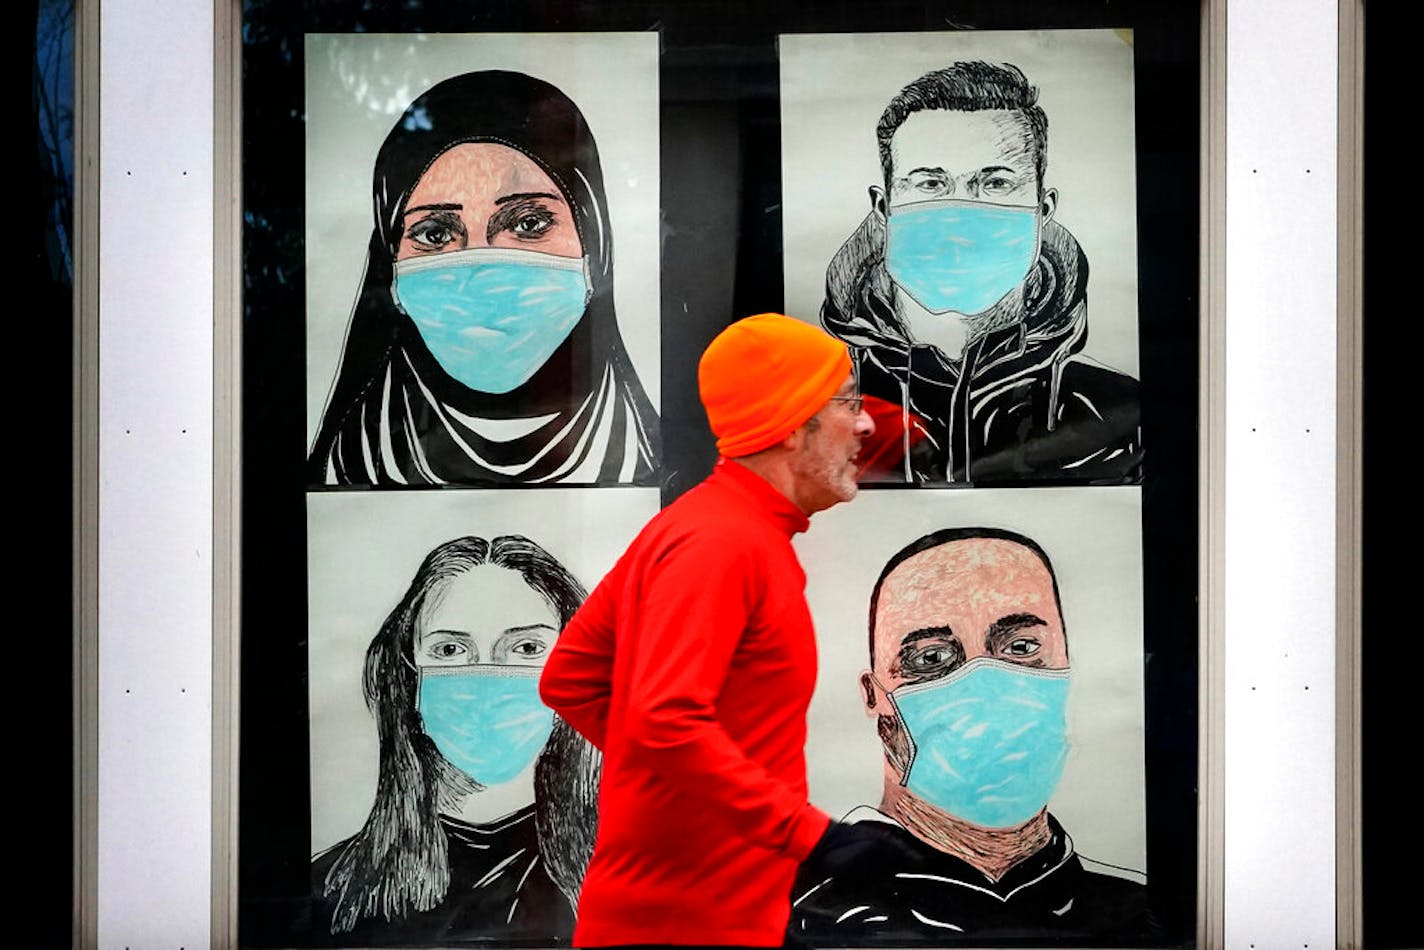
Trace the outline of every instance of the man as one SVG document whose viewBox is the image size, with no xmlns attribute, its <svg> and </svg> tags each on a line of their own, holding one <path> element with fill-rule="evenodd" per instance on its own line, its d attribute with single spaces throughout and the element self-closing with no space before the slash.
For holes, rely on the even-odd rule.
<svg viewBox="0 0 1424 950">
<path fill-rule="evenodd" d="M 1142 458 L 1137 383 L 1130 377 L 1074 357 L 1085 345 L 1088 261 L 1073 235 L 1053 220 L 1059 193 L 1046 185 L 1047 118 L 1025 77 L 1015 66 L 963 61 L 921 77 L 902 89 L 885 108 L 876 130 L 884 184 L 870 186 L 871 212 L 829 264 L 822 323 L 852 347 L 862 388 L 880 432 L 864 458 L 862 480 L 926 483 L 1139 483 Z"/>
<path fill-rule="evenodd" d="M 807 708 L 817 679 L 814 634 L 792 536 L 808 527 L 810 515 L 856 496 L 857 453 L 874 426 L 862 409 L 846 347 L 820 329 L 780 314 L 763 314 L 735 322 L 712 341 L 699 363 L 699 390 L 721 456 L 712 474 L 651 520 L 569 623 L 544 667 L 540 690 L 543 701 L 604 752 L 596 845 L 580 894 L 575 946 L 656 945 L 781 946 L 790 910 L 789 893 L 797 866 L 824 834 L 830 817 L 808 803 L 804 751 Z"/>
<path fill-rule="evenodd" d="M 1032 540 L 1000 529 L 972 528 L 937 531 L 908 545 L 887 563 L 873 589 L 870 611 L 870 669 L 860 676 L 860 695 L 884 745 L 883 795 L 878 809 L 856 808 L 802 867 L 795 885 L 790 933 L 809 942 L 838 946 L 889 940 L 938 945 L 953 933 L 980 937 L 1069 938 L 1101 942 L 1140 941 L 1152 933 L 1142 884 L 1076 855 L 1072 840 L 1046 808 L 1068 755 L 1065 710 L 1070 663 L 1055 576 L 1046 554 Z"/>
</svg>

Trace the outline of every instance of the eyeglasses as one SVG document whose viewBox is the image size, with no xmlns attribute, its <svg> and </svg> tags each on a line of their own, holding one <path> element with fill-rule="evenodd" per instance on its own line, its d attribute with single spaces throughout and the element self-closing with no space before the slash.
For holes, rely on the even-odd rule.
<svg viewBox="0 0 1424 950">
<path fill-rule="evenodd" d="M 837 401 L 847 403 L 852 413 L 857 415 L 862 411 L 864 398 L 861 394 L 850 396 L 830 396 L 828 401 Z"/>
</svg>

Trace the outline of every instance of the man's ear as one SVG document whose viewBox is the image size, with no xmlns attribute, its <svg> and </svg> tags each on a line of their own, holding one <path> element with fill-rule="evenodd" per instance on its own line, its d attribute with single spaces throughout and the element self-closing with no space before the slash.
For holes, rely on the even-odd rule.
<svg viewBox="0 0 1424 950">
<path fill-rule="evenodd" d="M 1050 188 L 1045 190 L 1040 206 L 1041 216 L 1044 221 L 1051 219 L 1056 209 L 1058 198 L 1058 193 L 1056 188 Z"/>
<path fill-rule="evenodd" d="M 884 188 L 878 185 L 871 185 L 868 189 L 871 205 L 871 210 L 883 223 L 887 215 L 888 200 Z"/>
<path fill-rule="evenodd" d="M 863 671 L 859 678 L 862 695 L 862 702 L 868 716 L 873 717 L 879 715 L 875 693 L 875 685 L 870 671 Z"/>
</svg>

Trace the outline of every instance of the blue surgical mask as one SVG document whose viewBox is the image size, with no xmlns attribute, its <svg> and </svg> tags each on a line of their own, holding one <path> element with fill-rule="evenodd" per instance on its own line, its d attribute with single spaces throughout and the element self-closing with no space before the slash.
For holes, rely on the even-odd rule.
<svg viewBox="0 0 1424 950">
<path fill-rule="evenodd" d="M 540 701 L 538 691 L 540 668 L 482 665 L 418 667 L 417 709 L 426 735 L 432 740 L 441 754 L 452 764 L 483 785 L 496 785 L 513 779 L 535 759 L 551 734 L 554 713 Z"/>
<path fill-rule="evenodd" d="M 977 658 L 941 680 L 903 686 L 888 694 L 908 733 L 912 747 L 911 761 L 901 782 L 919 798 L 970 823 L 991 829 L 1020 825 L 1044 808 L 1061 778 L 1068 753 L 1065 713 L 1069 671 L 1032 668 L 989 658 Z"/>
<path fill-rule="evenodd" d="M 887 219 L 886 267 L 893 281 L 925 309 L 936 314 L 949 311 L 969 315 L 983 313 L 1022 283 L 1037 256 L 1038 209 L 950 199 L 923 202 L 891 209 Z"/>
<path fill-rule="evenodd" d="M 564 341 L 583 315 L 590 295 L 584 260 L 519 249 L 476 248 L 396 261 L 394 294 L 400 306 L 412 319 L 429 350 L 446 373 L 470 389 L 493 394 L 508 393 L 528 380 Z"/>
</svg>

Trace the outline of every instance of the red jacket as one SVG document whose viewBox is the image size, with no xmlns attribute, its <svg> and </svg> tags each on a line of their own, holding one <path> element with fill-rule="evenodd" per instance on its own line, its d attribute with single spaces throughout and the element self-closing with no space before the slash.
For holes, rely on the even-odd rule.
<svg viewBox="0 0 1424 950">
<path fill-rule="evenodd" d="M 804 594 L 805 579 L 790 540 L 809 525 L 804 513 L 761 478 L 736 462 L 722 460 L 708 479 L 682 496 L 649 523 L 563 631 L 541 675 L 541 696 L 548 705 L 604 752 L 597 840 L 580 896 L 574 942 L 579 947 L 649 943 L 781 945 L 790 912 L 789 893 L 799 861 L 808 854 L 829 824 L 829 816 L 808 803 L 804 754 L 807 710 L 817 678 L 814 633 Z"/>
</svg>

